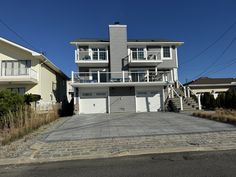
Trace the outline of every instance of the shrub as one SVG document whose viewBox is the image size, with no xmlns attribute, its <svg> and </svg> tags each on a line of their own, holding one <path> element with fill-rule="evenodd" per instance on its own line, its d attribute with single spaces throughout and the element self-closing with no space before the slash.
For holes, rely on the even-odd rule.
<svg viewBox="0 0 236 177">
<path fill-rule="evenodd" d="M 32 93 L 28 94 L 25 94 L 24 97 L 24 102 L 28 105 L 30 105 L 30 103 L 39 101 L 41 98 L 41 96 L 36 94 L 30 94 Z"/>
<path fill-rule="evenodd" d="M 20 95 L 20 94 L 12 92 L 8 90 L 4 90 L 0 91 L 0 117 L 4 116 L 6 114 L 10 111 L 11 112 L 16 112 L 19 108 L 20 107 L 23 105 L 24 105 L 24 100 L 23 96 Z"/>
<path fill-rule="evenodd" d="M 173 112 L 179 112 L 179 111 L 174 104 L 172 100 L 169 100 L 168 105 L 167 107 L 168 111 Z"/>
<path fill-rule="evenodd" d="M 201 96 L 201 103 L 203 107 L 203 108 L 208 109 L 215 109 L 217 105 L 216 101 L 213 95 L 207 92 L 205 93 Z"/>
</svg>

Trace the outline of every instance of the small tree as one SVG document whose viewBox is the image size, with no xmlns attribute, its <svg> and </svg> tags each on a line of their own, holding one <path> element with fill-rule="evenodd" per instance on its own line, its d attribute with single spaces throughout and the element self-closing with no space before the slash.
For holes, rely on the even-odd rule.
<svg viewBox="0 0 236 177">
<path fill-rule="evenodd" d="M 216 105 L 216 101 L 214 97 L 211 93 L 205 92 L 207 93 L 204 93 L 201 97 L 201 103 L 203 106 L 203 108 L 208 109 L 215 109 L 217 104 Z"/>
<path fill-rule="evenodd" d="M 219 93 L 216 99 L 216 101 L 217 107 L 222 108 L 226 107 L 225 106 L 225 93 Z"/>
</svg>

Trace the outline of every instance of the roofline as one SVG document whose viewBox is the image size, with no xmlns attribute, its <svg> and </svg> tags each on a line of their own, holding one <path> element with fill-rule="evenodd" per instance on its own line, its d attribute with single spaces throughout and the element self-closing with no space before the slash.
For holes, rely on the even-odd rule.
<svg viewBox="0 0 236 177">
<path fill-rule="evenodd" d="M 11 41 L 4 38 L 0 37 L 0 40 L 4 42 L 14 46 L 21 49 L 26 51 L 32 54 L 32 56 L 40 56 L 41 54 L 37 52 L 27 48 L 23 46 Z"/>
<path fill-rule="evenodd" d="M 109 29 L 111 27 L 118 27 L 127 28 L 127 25 L 117 24 L 113 24 L 109 25 Z"/>
<path fill-rule="evenodd" d="M 200 87 L 213 86 L 235 86 L 236 84 L 235 82 L 231 82 L 233 83 L 219 84 L 203 84 L 195 85 L 197 84 L 192 85 L 190 84 L 186 86 L 193 87 Z"/>
<path fill-rule="evenodd" d="M 25 51 L 31 53 L 32 56 L 39 57 L 41 60 L 42 61 L 46 64 L 46 62 L 48 66 L 52 69 L 58 73 L 62 75 L 66 78 L 69 79 L 69 77 L 65 74 L 54 64 L 44 55 L 32 50 L 25 47 L 14 42 L 8 40 L 4 38 L 0 37 L 0 41 L 2 41 L 6 43 L 16 47 Z"/>
<path fill-rule="evenodd" d="M 136 44 L 143 45 L 148 45 L 146 44 L 153 45 L 174 45 L 179 46 L 184 44 L 184 42 L 151 42 L 149 41 L 145 42 L 141 41 L 143 42 L 127 42 L 128 45 L 138 45 Z M 71 45 L 86 44 L 86 45 L 93 44 L 110 44 L 110 42 L 100 42 L 102 41 L 95 42 L 97 41 L 89 42 L 79 42 L 74 41 L 70 42 Z"/>
</svg>

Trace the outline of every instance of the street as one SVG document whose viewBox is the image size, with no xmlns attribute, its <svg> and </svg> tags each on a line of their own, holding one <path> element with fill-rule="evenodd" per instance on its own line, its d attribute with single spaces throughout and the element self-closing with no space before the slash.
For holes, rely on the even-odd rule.
<svg viewBox="0 0 236 177">
<path fill-rule="evenodd" d="M 190 152 L 166 154 L 158 154 L 135 156 L 123 157 L 106 159 L 84 160 L 67 161 L 50 163 L 34 164 L 2 166 L 0 168 L 0 176 L 3 177 L 74 177 L 78 176 L 83 177 L 90 177 L 94 176 L 99 177 L 106 177 L 110 176 L 117 177 L 141 177 L 145 176 L 156 177 L 235 177 L 236 171 L 236 150 L 229 150 L 231 151 L 197 152 Z"/>
</svg>

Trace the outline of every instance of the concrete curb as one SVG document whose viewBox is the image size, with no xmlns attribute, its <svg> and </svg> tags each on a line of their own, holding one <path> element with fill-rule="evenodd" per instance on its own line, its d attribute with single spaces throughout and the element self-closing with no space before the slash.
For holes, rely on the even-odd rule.
<svg viewBox="0 0 236 177">
<path fill-rule="evenodd" d="M 129 156 L 145 155 L 150 154 L 157 154 L 172 153 L 187 152 L 216 151 L 231 150 L 235 150 L 236 148 L 227 146 L 228 147 L 212 147 L 208 146 L 210 147 L 189 147 L 167 148 L 151 149 L 143 151 L 137 150 L 129 151 L 125 151 L 120 153 L 110 154 L 109 153 L 105 154 L 99 154 L 95 156 L 87 155 L 82 155 L 71 157 L 72 156 L 65 157 L 45 158 L 38 158 L 40 159 L 30 157 L 16 158 L 0 159 L 0 166 L 7 165 L 18 165 L 36 163 L 59 162 L 57 161 L 81 160 L 96 159 L 111 158 Z"/>
</svg>

